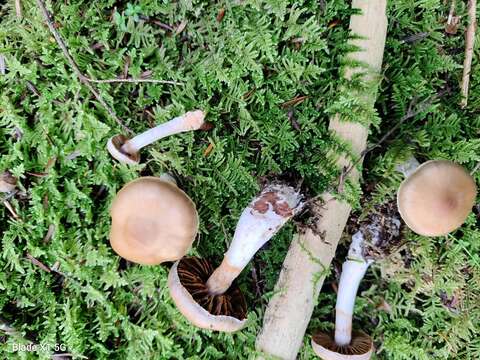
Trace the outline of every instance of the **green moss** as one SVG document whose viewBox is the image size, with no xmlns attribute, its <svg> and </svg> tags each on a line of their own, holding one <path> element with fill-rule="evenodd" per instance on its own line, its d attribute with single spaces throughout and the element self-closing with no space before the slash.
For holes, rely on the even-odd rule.
<svg viewBox="0 0 480 360">
<path fill-rule="evenodd" d="M 201 217 L 200 234 L 192 252 L 219 262 L 232 237 L 239 214 L 260 187 L 260 178 L 286 175 L 304 179 L 304 185 L 313 195 L 331 187 L 340 171 L 334 167 L 335 155 L 349 148 L 327 133 L 328 115 L 336 110 L 352 116 L 350 121 L 372 122 L 372 145 L 404 115 L 413 98 L 419 103 L 440 91 L 448 91 L 417 116 L 406 121 L 386 142 L 367 155 L 364 171 L 365 182 L 376 185 L 371 204 L 391 199 L 401 179 L 394 171 L 394 163 L 410 150 L 420 159 L 449 158 L 472 170 L 480 158 L 479 71 L 473 72 L 469 108 L 460 111 L 458 86 L 463 58 L 463 25 L 456 36 L 446 36 L 442 27 L 449 8 L 439 1 L 390 1 L 388 34 L 383 78 L 375 113 L 351 101 L 346 92 L 339 92 L 341 70 L 348 47 L 349 2 L 342 1 L 245 1 L 216 3 L 205 1 L 141 1 L 130 3 L 114 0 L 62 2 L 52 6 L 58 28 L 83 72 L 98 79 L 120 77 L 128 60 L 128 76 L 137 77 L 151 70 L 153 78 L 183 82 L 181 86 L 154 84 L 102 84 L 97 87 L 105 100 L 135 133 L 196 107 L 204 109 L 215 128 L 209 132 L 187 133 L 162 140 L 142 152 L 143 165 L 132 168 L 115 163 L 105 150 L 106 140 L 121 130 L 80 83 L 50 35 L 33 0 L 25 0 L 23 20 L 17 21 L 11 3 L 0 6 L 0 54 L 6 58 L 8 73 L 0 76 L 0 170 L 10 169 L 18 178 L 25 196 L 9 199 L 22 221 L 14 221 L 5 207 L 0 207 L 1 254 L 0 259 L 0 312 L 26 337 L 32 337 L 38 344 L 65 344 L 69 353 L 96 359 L 245 359 L 253 356 L 255 337 L 295 227 L 292 223 L 255 257 L 256 284 L 250 266 L 238 280 L 251 305 L 248 328 L 232 336 L 194 329 L 176 310 L 166 288 L 168 265 L 155 267 L 124 266 L 108 245 L 109 203 L 124 183 L 140 175 L 174 173 L 181 187 L 196 201 Z M 382 280 L 378 264 L 368 273 L 357 303 L 355 323 L 373 335 L 382 359 L 480 358 L 479 332 L 480 236 L 477 219 L 473 213 L 464 227 L 448 238 L 431 240 L 404 233 L 412 263 L 398 276 Z M 335 295 L 328 283 L 336 276 L 333 270 L 319 299 L 308 333 L 330 326 Z M 0 352 L 4 358 L 48 358 L 48 353 L 13 352 L 13 344 L 25 341 L 16 336 L 0 336 Z M 26 259 L 27 252 L 49 267 L 58 261 L 65 280 L 36 266 Z M 442 297 L 452 298 L 456 294 L 462 300 L 454 312 L 442 303 Z M 176 27 L 183 22 L 187 25 L 179 35 L 164 30 L 157 22 Z M 314 358 L 306 336 L 300 359 Z M 375 307 L 384 298 L 394 309 L 389 315 Z M 347 198 L 358 206 L 359 189 L 349 187 Z M 406 37 L 423 32 L 429 35 L 415 42 L 405 42 Z M 43 241 L 52 224 L 56 231 L 49 241 Z M 222 6 L 226 14 L 220 23 L 215 19 Z M 288 106 L 288 101 L 307 95 L 304 101 Z M 203 155 L 209 144 L 215 145 L 208 156 Z M 27 80 L 36 88 L 38 95 L 29 90 Z M 476 56 L 473 69 L 480 67 Z"/>
</svg>

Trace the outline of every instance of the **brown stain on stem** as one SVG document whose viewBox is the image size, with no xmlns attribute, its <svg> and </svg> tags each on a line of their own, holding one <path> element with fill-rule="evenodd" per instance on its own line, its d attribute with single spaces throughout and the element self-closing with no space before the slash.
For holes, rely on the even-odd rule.
<svg viewBox="0 0 480 360">
<path fill-rule="evenodd" d="M 279 197 L 274 191 L 270 191 L 262 194 L 258 200 L 253 204 L 253 209 L 257 211 L 262 214 L 264 214 L 268 211 L 270 204 L 272 207 L 274 212 L 278 215 L 286 218 L 292 216 L 293 212 L 292 210 L 286 201 L 281 202 Z"/>
</svg>

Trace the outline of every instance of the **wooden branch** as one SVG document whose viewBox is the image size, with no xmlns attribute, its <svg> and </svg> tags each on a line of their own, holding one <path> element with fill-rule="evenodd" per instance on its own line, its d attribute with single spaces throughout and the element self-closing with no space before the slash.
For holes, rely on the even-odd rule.
<svg viewBox="0 0 480 360">
<path fill-rule="evenodd" d="M 464 108 L 467 106 L 468 100 L 469 86 L 471 69 L 474 49 L 475 35 L 477 21 L 476 18 L 476 0 L 468 0 L 468 20 L 469 22 L 466 33 L 465 56 L 463 70 L 463 75 L 461 85 L 461 95 L 462 93 L 461 107 Z"/>
<path fill-rule="evenodd" d="M 22 9 L 21 0 L 15 0 L 15 7 L 16 15 L 17 19 L 22 19 L 23 15 L 22 13 Z"/>
<path fill-rule="evenodd" d="M 303 233 L 296 235 L 291 244 L 285 260 L 272 298 L 265 312 L 263 327 L 257 339 L 257 348 L 270 356 L 276 356 L 282 359 L 295 359 L 299 350 L 317 298 L 335 252 L 339 240 L 351 211 L 350 205 L 335 198 L 332 193 L 324 193 L 319 201 L 313 204 L 316 220 L 315 229 L 308 229 Z M 353 0 L 352 6 L 362 10 L 362 14 L 351 16 L 350 27 L 353 33 L 361 35 L 361 39 L 352 40 L 351 43 L 363 50 L 349 54 L 350 59 L 361 62 L 368 67 L 368 72 L 360 68 L 348 68 L 345 76 L 350 79 L 355 73 L 363 72 L 365 81 L 375 82 L 381 69 L 387 28 L 386 9 L 386 0 Z M 338 114 L 331 118 L 329 128 L 337 136 L 351 143 L 353 151 L 360 156 L 366 147 L 368 129 L 360 124 L 342 121 Z M 375 92 L 356 94 L 360 99 L 370 106 L 374 105 L 376 96 Z M 352 163 L 347 156 L 341 156 L 337 162 L 338 168 L 348 168 Z M 357 182 L 360 175 L 354 167 L 347 176 L 350 181 Z"/>
</svg>

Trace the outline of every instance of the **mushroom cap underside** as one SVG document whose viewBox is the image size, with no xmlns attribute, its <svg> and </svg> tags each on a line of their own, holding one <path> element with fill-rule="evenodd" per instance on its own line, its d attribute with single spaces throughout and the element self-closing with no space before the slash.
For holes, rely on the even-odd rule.
<svg viewBox="0 0 480 360">
<path fill-rule="evenodd" d="M 179 311 L 194 325 L 200 328 L 226 332 L 234 332 L 243 328 L 246 324 L 246 320 L 247 308 L 245 299 L 239 288 L 234 283 L 225 293 L 218 295 L 213 295 L 209 294 L 206 284 L 208 279 L 214 270 L 211 264 L 207 260 L 194 257 L 188 257 L 174 263 L 170 271 L 168 281 L 171 296 Z"/>
<path fill-rule="evenodd" d="M 111 156 L 121 163 L 125 163 L 130 165 L 134 165 L 140 163 L 140 156 L 139 152 L 131 153 L 127 153 L 120 148 L 129 140 L 125 136 L 120 134 L 112 137 L 108 140 L 107 145 L 107 149 Z"/>
<path fill-rule="evenodd" d="M 126 259 L 140 264 L 153 265 L 166 261 L 174 261 L 183 257 L 191 246 L 198 232 L 199 220 L 195 205 L 189 197 L 181 190 L 170 182 L 154 177 L 142 177 L 127 184 L 119 191 L 113 202 L 110 210 L 112 221 L 110 236 L 111 245 L 115 252 Z"/>
<path fill-rule="evenodd" d="M 374 349 L 371 337 L 362 331 L 352 331 L 352 338 L 350 344 L 344 346 L 340 346 L 335 343 L 334 337 L 330 334 L 322 333 L 318 333 L 312 337 L 312 346 L 315 353 L 324 360 L 367 360 L 371 358 Z"/>
<path fill-rule="evenodd" d="M 462 225 L 473 207 L 477 191 L 475 181 L 463 167 L 452 162 L 444 160 L 432 160 L 423 164 L 401 184 L 397 194 L 397 203 L 399 212 L 407 226 L 420 235 L 431 236 L 437 236 L 449 233 Z"/>
</svg>

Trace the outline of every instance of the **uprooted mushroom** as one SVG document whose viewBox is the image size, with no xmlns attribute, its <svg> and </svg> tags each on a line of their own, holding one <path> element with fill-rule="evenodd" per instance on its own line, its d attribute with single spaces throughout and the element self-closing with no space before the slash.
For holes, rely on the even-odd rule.
<svg viewBox="0 0 480 360">
<path fill-rule="evenodd" d="M 161 177 L 142 177 L 134 180 L 125 185 L 117 194 L 111 206 L 110 210 L 112 221 L 110 236 L 110 242 L 113 249 L 117 254 L 130 261 L 146 265 L 153 265 L 168 261 L 175 261 L 183 257 L 191 246 L 197 234 L 199 223 L 197 211 L 194 203 L 176 184 L 170 177 L 163 176 Z"/>
<path fill-rule="evenodd" d="M 245 326 L 247 309 L 244 297 L 238 287 L 233 283 L 257 251 L 276 234 L 281 227 L 298 212 L 302 205 L 300 193 L 290 186 L 278 184 L 268 186 L 244 209 L 238 222 L 232 242 L 220 266 L 215 270 L 208 261 L 196 258 L 185 258 L 175 263 L 170 272 L 168 282 L 172 298 L 180 312 L 192 323 L 197 327 L 220 331 L 231 332 L 239 330 Z"/>
<path fill-rule="evenodd" d="M 128 164 L 138 164 L 140 160 L 140 156 L 139 151 L 144 147 L 162 138 L 178 133 L 208 128 L 208 124 L 204 119 L 205 116 L 202 110 L 194 110 L 173 119 L 165 123 L 159 125 L 136 136 L 131 139 L 127 139 L 124 135 L 117 135 L 109 139 L 107 146 L 108 151 L 114 158 L 120 162 Z"/>
<path fill-rule="evenodd" d="M 431 160 L 420 165 L 415 158 L 411 158 L 396 168 L 406 176 L 399 189 L 397 195 L 398 209 L 402 218 L 408 227 L 418 234 L 428 236 L 437 236 L 444 235 L 456 229 L 462 225 L 471 211 L 475 201 L 477 189 L 474 179 L 462 166 L 446 160 Z"/>
<path fill-rule="evenodd" d="M 360 230 L 352 236 L 352 240 L 346 261 L 342 264 L 342 271 L 338 287 L 338 291 L 336 305 L 336 314 L 334 335 L 322 332 L 318 333 L 312 337 L 312 346 L 316 354 L 324 360 L 369 360 L 373 352 L 373 343 L 371 337 L 362 331 L 352 331 L 352 320 L 355 301 L 356 296 L 360 283 L 373 260 L 366 258 L 364 252 L 364 236 Z"/>
</svg>

